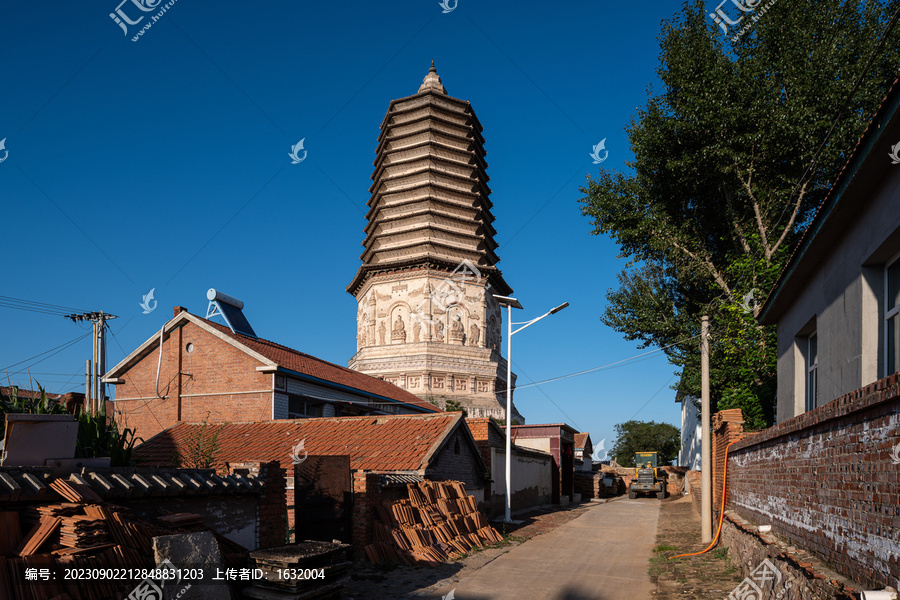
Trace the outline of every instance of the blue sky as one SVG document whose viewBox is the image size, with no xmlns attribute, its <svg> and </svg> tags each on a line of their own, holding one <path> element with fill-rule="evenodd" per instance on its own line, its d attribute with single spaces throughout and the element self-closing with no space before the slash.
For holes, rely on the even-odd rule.
<svg viewBox="0 0 900 600">
<path fill-rule="evenodd" d="M 261 336 L 345 366 L 355 350 L 355 299 L 344 291 L 359 266 L 366 204 L 379 127 L 391 99 L 415 94 L 433 59 L 449 94 L 471 102 L 484 128 L 501 270 L 525 308 L 517 320 L 528 320 L 567 300 L 572 306 L 514 337 L 513 358 L 520 385 L 606 365 L 646 352 L 600 322 L 606 295 L 624 264 L 611 240 L 590 235 L 591 222 L 580 214 L 578 189 L 596 169 L 588 153 L 604 137 L 609 154 L 603 166 L 620 171 L 632 157 L 624 130 L 652 88 L 657 91 L 659 23 L 679 11 L 677 2 L 486 3 L 460 0 L 452 12 L 443 13 L 438 1 L 326 3 L 272 1 L 259 3 L 177 1 L 135 43 L 130 39 L 149 18 L 124 33 L 109 16 L 120 0 L 88 3 L 5 3 L 0 10 L 0 34 L 6 51 L 0 65 L 3 94 L 0 133 L 9 155 L 0 165 L 4 276 L 0 295 L 114 315 L 107 362 L 112 366 L 169 320 L 176 304 L 205 316 L 207 288 L 214 287 L 244 300 L 246 317 Z M 674 402 L 674 369 L 659 352 L 637 363 L 519 390 L 515 402 L 530 423 L 565 421 L 611 447 L 615 424 L 633 418 L 679 423 L 679 405 Z M 4 381 L 28 387 L 27 369 L 52 392 L 82 391 L 90 341 L 87 337 L 56 354 L 25 360 L 82 336 L 80 326 L 59 316 L 0 307 L 0 365 Z M 308 156 L 301 164 L 291 165 L 288 152 L 303 137 Z M 159 307 L 146 316 L 138 303 L 152 287 Z M 121 8 L 132 20 L 143 14 L 128 0 Z"/>
</svg>

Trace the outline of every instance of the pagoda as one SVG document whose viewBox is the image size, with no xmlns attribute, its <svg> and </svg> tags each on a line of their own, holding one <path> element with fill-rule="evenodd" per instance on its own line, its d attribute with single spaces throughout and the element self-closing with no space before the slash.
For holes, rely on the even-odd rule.
<svg viewBox="0 0 900 600">
<path fill-rule="evenodd" d="M 416 94 L 392 101 L 381 125 L 370 191 L 361 265 L 347 290 L 357 298 L 357 352 L 348 363 L 352 369 L 384 379 L 442 408 L 463 406 L 471 417 L 506 418 L 506 361 L 500 356 L 502 313 L 493 295 L 509 296 L 513 292 L 498 269 L 495 236 L 482 128 L 469 102 L 449 96 L 433 64 Z M 522 416 L 513 408 L 513 420 L 524 423 Z"/>
</svg>

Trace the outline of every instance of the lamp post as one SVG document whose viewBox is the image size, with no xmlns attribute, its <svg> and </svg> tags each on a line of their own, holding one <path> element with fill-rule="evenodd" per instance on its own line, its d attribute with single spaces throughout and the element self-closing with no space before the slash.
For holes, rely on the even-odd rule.
<svg viewBox="0 0 900 600">
<path fill-rule="evenodd" d="M 509 523 L 512 521 L 511 516 L 511 425 L 512 418 L 511 405 L 511 346 L 512 336 L 544 318 L 560 311 L 568 306 L 567 302 L 530 321 L 514 324 L 522 326 L 514 331 L 512 329 L 513 323 L 511 319 L 511 308 L 523 309 L 522 305 L 514 298 L 502 296 L 494 294 L 493 296 L 501 306 L 508 308 L 507 321 L 508 326 L 507 343 L 507 382 L 506 405 L 506 454 L 505 461 L 506 471 L 505 475 L 506 491 L 505 522 Z"/>
</svg>

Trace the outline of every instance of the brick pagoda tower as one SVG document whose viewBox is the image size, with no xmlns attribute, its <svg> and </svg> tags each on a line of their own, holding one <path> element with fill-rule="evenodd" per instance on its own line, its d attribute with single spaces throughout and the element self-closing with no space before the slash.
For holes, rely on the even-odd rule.
<svg viewBox="0 0 900 600">
<path fill-rule="evenodd" d="M 352 369 L 381 377 L 442 408 L 451 400 L 465 406 L 470 417 L 494 417 L 505 419 L 506 361 L 501 356 L 501 309 L 492 294 L 509 296 L 512 292 L 496 265 L 499 261 L 496 250 L 482 128 L 469 102 L 448 96 L 433 64 L 416 94 L 392 101 L 381 126 L 365 232 L 363 262 L 347 291 L 357 298 L 357 351 L 348 364 Z M 525 421 L 513 407 L 513 419 Z"/>
</svg>

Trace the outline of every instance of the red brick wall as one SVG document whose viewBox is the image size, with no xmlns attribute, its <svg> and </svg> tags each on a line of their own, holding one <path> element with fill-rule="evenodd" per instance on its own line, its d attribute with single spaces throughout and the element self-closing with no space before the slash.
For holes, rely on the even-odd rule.
<svg viewBox="0 0 900 600">
<path fill-rule="evenodd" d="M 698 516 L 702 515 L 702 500 L 701 496 L 702 492 L 702 475 L 701 471 L 696 471 L 692 470 L 687 473 L 687 480 L 686 485 L 689 490 L 695 511 Z"/>
<path fill-rule="evenodd" d="M 756 524 L 772 524 L 774 532 L 815 553 L 836 570 L 870 588 L 900 587 L 900 559 L 897 554 L 897 541 L 900 536 L 900 466 L 893 462 L 892 449 L 900 443 L 900 374 L 894 374 L 806 413 L 750 436 L 734 445 L 729 454 L 729 507 Z"/>
<path fill-rule="evenodd" d="M 711 423 L 713 434 L 711 440 L 711 457 L 713 468 L 711 481 L 712 487 L 712 504 L 713 514 L 718 516 L 721 504 L 723 485 L 723 475 L 726 450 L 729 444 L 741 439 L 746 435 L 743 431 L 744 420 L 740 408 L 736 409 L 728 409 L 718 412 L 712 416 Z"/>
<path fill-rule="evenodd" d="M 359 558 L 365 558 L 364 546 L 373 543 L 373 534 L 374 506 L 379 500 L 378 485 L 379 475 L 362 471 L 354 471 L 352 475 L 353 493 L 353 502 L 351 532 L 351 537 L 355 556 Z"/>
<path fill-rule="evenodd" d="M 179 417 L 186 422 L 203 422 L 209 416 L 209 422 L 267 420 L 272 418 L 272 375 L 255 371 L 260 363 L 229 344 L 192 323 L 188 322 L 164 339 L 159 392 L 165 399 L 156 398 L 156 382 L 158 350 L 153 350 L 122 376 L 124 383 L 115 385 L 116 416 L 121 426 L 135 428 L 137 436 L 147 439 L 178 422 Z M 181 394 L 179 398 L 178 358 L 181 352 Z M 189 342 L 194 346 L 193 353 L 187 353 L 184 349 Z M 209 396 L 191 396 L 198 394 L 216 394 Z"/>
</svg>

